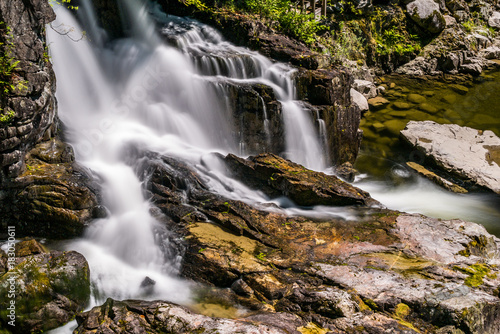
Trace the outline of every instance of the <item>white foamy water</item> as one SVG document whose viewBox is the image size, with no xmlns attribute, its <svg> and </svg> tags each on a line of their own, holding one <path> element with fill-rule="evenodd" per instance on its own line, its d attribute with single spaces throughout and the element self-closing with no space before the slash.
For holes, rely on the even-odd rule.
<svg viewBox="0 0 500 334">
<path fill-rule="evenodd" d="M 355 219 L 356 211 L 330 207 L 298 208 L 286 198 L 271 199 L 226 176 L 220 163 L 211 153 L 244 153 L 246 145 L 234 136 L 235 130 L 231 120 L 233 111 L 228 106 L 227 84 L 261 83 L 271 87 L 282 105 L 286 136 L 286 157 L 312 169 L 323 170 L 327 161 L 323 147 L 328 138 L 323 121 L 295 101 L 295 87 L 292 79 L 293 69 L 273 62 L 259 54 L 223 41 L 217 31 L 200 23 L 158 14 L 165 24 L 164 34 L 176 33 L 177 48 L 164 44 L 156 33 L 146 9 L 138 2 L 129 0 L 119 3 L 131 19 L 131 36 L 106 45 L 105 32 L 94 27 L 95 41 L 81 40 L 81 28 L 71 15 L 61 8 L 57 8 L 58 23 L 52 24 L 63 32 L 72 28 L 71 38 L 47 28 L 58 85 L 59 116 L 66 126 L 66 133 L 75 150 L 77 160 L 95 172 L 102 182 L 104 204 L 109 211 L 108 218 L 96 220 L 86 232 L 84 238 L 71 242 L 67 247 L 81 252 L 89 261 L 94 295 L 92 305 L 100 304 L 108 297 L 117 298 L 163 299 L 184 304 L 190 303 L 190 285 L 177 277 L 181 257 L 172 246 L 173 235 L 151 215 L 152 205 L 143 197 L 143 185 L 136 173 L 138 161 L 134 160 L 137 151 L 152 151 L 182 159 L 198 171 L 211 190 L 228 198 L 244 201 L 269 210 L 324 219 L 332 217 Z M 436 195 L 446 197 L 434 188 L 426 186 L 418 191 L 418 201 L 415 192 L 392 190 L 359 182 L 367 191 L 373 190 L 372 196 L 392 208 L 422 212 L 422 208 L 431 208 L 435 200 L 427 200 Z M 147 276 L 156 282 L 152 290 L 140 286 Z M 267 112 L 262 102 L 263 128 L 266 128 Z M 455 205 L 467 208 L 464 202 L 450 202 L 450 208 Z M 87 1 L 83 1 L 85 12 L 92 13 Z M 87 14 L 87 22 L 95 22 L 92 14 Z M 282 207 L 269 207 L 270 202 Z M 59 330 L 68 332 L 69 325 Z M 444 214 L 436 207 L 436 214 Z M 314 124 L 319 124 L 320 134 Z"/>
<path fill-rule="evenodd" d="M 59 32 L 48 28 L 51 53 L 58 82 L 59 116 L 66 126 L 67 135 L 74 148 L 78 161 L 91 169 L 101 179 L 104 203 L 109 212 L 108 218 L 96 220 L 87 230 L 83 239 L 72 242 L 67 247 L 83 253 L 90 265 L 94 296 L 92 305 L 101 303 L 108 297 L 119 299 L 131 298 L 162 299 L 182 303 L 190 303 L 190 285 L 176 277 L 180 259 L 169 243 L 173 237 L 150 213 L 152 205 L 143 197 L 142 184 L 136 174 L 134 152 L 148 150 L 180 158 L 199 170 L 212 190 L 228 197 L 252 203 L 269 202 L 268 198 L 227 177 L 216 162 L 210 162 L 212 152 L 238 152 L 242 144 L 233 136 L 234 130 L 230 121 L 233 111 L 227 107 L 225 86 L 216 82 L 243 83 L 264 83 L 271 87 L 282 104 L 287 134 L 286 138 L 287 156 L 314 169 L 323 169 L 325 162 L 321 150 L 320 139 L 314 126 L 315 119 L 295 101 L 295 88 L 291 78 L 292 70 L 281 64 L 274 64 L 261 55 L 225 42 L 215 30 L 195 22 L 174 18 L 165 26 L 169 29 L 186 30 L 179 38 L 179 48 L 168 46 L 160 41 L 144 7 L 138 2 L 130 0 L 119 4 L 131 17 L 131 37 L 116 41 L 106 47 L 106 37 L 101 29 L 93 27 L 89 35 L 98 37 L 93 44 L 82 36 L 82 30 L 74 18 L 61 7 L 56 8 L 57 20 L 53 25 Z M 97 22 L 88 1 L 82 4 L 85 22 Z M 148 277 L 156 282 L 152 291 L 147 291 L 140 285 Z M 329 214 L 334 216 L 345 215 L 341 210 L 332 210 Z M 301 209 L 290 209 L 295 213 L 300 213 Z"/>
</svg>

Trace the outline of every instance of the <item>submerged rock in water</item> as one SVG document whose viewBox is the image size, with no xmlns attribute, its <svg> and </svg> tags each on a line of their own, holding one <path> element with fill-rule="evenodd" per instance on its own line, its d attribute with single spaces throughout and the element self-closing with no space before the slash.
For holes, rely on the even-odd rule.
<svg viewBox="0 0 500 334">
<path fill-rule="evenodd" d="M 407 162 L 407 165 L 421 175 L 425 177 L 446 189 L 453 192 L 458 193 L 467 193 L 468 191 L 462 187 L 444 178 L 439 176 L 433 172 L 418 164 L 414 162 Z"/>
<path fill-rule="evenodd" d="M 335 176 L 309 170 L 300 165 L 272 154 L 263 154 L 247 159 L 243 159 L 231 154 L 225 158 L 226 164 L 231 173 L 244 183 L 252 188 L 260 190 L 272 197 L 286 196 L 299 206 L 330 205 L 364 205 L 377 204 L 378 202 L 372 199 L 369 194 L 341 180 Z"/>
<path fill-rule="evenodd" d="M 16 259 L 9 263 L 11 268 L 0 276 L 0 293 L 3 297 L 0 302 L 2 313 L 0 320 L 0 326 L 9 333 L 32 333 L 46 331 L 63 325 L 73 319 L 76 314 L 84 309 L 89 299 L 90 294 L 89 267 L 87 262 L 81 254 L 73 251 L 66 252 L 54 251 L 49 253 L 44 251 L 44 247 L 34 240 L 28 240 L 16 244 L 15 249 L 16 256 L 12 257 L 9 253 L 9 259 Z M 11 306 L 11 301 L 15 301 L 15 327 L 8 325 L 8 307 Z M 7 298 L 13 290 L 15 297 Z"/>
<path fill-rule="evenodd" d="M 491 131 L 482 131 L 453 124 L 438 124 L 432 121 L 416 122 L 411 120 L 401 134 L 406 141 L 430 158 L 437 166 L 454 175 L 500 194 L 500 139 Z"/>
</svg>

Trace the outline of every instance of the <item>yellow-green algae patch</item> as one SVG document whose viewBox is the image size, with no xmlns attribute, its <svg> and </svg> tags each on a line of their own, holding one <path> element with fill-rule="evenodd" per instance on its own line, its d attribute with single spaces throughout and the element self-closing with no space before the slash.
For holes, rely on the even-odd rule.
<svg viewBox="0 0 500 334">
<path fill-rule="evenodd" d="M 399 324 L 405 327 L 407 327 L 417 332 L 417 334 L 421 332 L 416 328 L 411 323 L 407 321 L 407 317 L 410 315 L 411 311 L 410 307 L 403 303 L 401 303 L 396 306 L 394 311 L 393 314 L 394 319 L 398 321 Z"/>
<path fill-rule="evenodd" d="M 491 269 L 484 264 L 478 263 L 465 268 L 458 267 L 454 267 L 454 269 L 458 270 L 468 275 L 464 282 L 468 286 L 473 287 L 477 287 L 483 284 L 484 278 L 486 277 L 494 279 L 497 277 L 497 273 L 491 274 Z"/>
<path fill-rule="evenodd" d="M 310 322 L 305 326 L 298 327 L 297 330 L 298 331 L 303 334 L 325 334 L 329 331 L 328 330 L 321 327 L 314 323 Z"/>
<path fill-rule="evenodd" d="M 223 254 L 231 258 L 229 266 L 242 271 L 252 270 L 253 271 L 260 271 L 268 269 L 267 266 L 262 265 L 259 260 L 254 254 L 259 254 L 258 250 L 266 247 L 259 242 L 243 236 L 238 236 L 228 232 L 213 224 L 209 223 L 197 223 L 188 226 L 191 235 L 208 248 L 199 251 L 205 256 L 215 260 Z"/>
<path fill-rule="evenodd" d="M 241 317 L 246 312 L 241 309 L 230 305 L 221 304 L 221 303 L 200 302 L 195 304 L 190 307 L 196 312 L 203 315 L 211 317 L 225 318 L 234 319 Z"/>
<path fill-rule="evenodd" d="M 371 267 L 375 267 L 382 270 L 391 270 L 405 274 L 409 274 L 416 273 L 421 270 L 434 264 L 434 262 L 427 260 L 419 258 L 411 258 L 401 253 L 390 253 L 383 252 L 379 253 L 373 253 L 361 255 L 364 257 L 369 259 L 368 262 Z"/>
</svg>

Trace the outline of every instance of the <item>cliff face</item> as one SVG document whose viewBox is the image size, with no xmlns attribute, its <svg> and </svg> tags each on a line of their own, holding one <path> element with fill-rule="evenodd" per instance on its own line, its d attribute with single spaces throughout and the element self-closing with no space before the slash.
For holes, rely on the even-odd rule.
<svg viewBox="0 0 500 334">
<path fill-rule="evenodd" d="M 13 115 L 4 117 L 0 125 L 0 162 L 2 169 L 0 173 L 0 183 L 4 184 L 11 178 L 16 177 L 26 170 L 25 154 L 41 140 L 50 138 L 57 127 L 55 122 L 56 102 L 54 94 L 55 90 L 55 76 L 48 58 L 47 49 L 44 35 L 45 25 L 55 19 L 55 14 L 47 1 L 35 0 L 26 1 L 12 0 L 0 1 L 0 21 L 4 21 L 4 27 L 1 38 L 4 44 L 2 51 L 7 53 L 15 61 L 19 61 L 17 68 L 9 78 L 14 86 L 14 90 L 1 91 L 1 106 L 3 115 Z M 7 31 L 8 26 L 12 30 L 10 35 Z"/>
<path fill-rule="evenodd" d="M 17 236 L 48 236 L 52 238 L 65 238 L 80 234 L 85 224 L 97 214 L 98 187 L 93 185 L 87 172 L 75 164 L 72 148 L 61 140 L 57 115 L 57 102 L 55 96 L 56 82 L 49 56 L 45 35 L 46 25 L 55 19 L 55 14 L 47 0 L 2 0 L 0 4 L 0 19 L 2 23 L 0 36 L 3 58 L 1 73 L 2 77 L 0 131 L 0 225 L 5 232 L 8 226 L 16 226 Z"/>
</svg>

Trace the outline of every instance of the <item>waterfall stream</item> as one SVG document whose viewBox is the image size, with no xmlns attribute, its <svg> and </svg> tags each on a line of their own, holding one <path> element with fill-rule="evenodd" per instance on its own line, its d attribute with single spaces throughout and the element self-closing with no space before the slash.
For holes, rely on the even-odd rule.
<svg viewBox="0 0 500 334">
<path fill-rule="evenodd" d="M 286 157 L 311 169 L 325 170 L 328 159 L 324 149 L 327 137 L 324 121 L 317 119 L 295 99 L 295 86 L 292 79 L 293 69 L 285 65 L 273 62 L 259 54 L 226 42 L 216 30 L 192 20 L 169 16 L 155 11 L 155 17 L 163 23 L 162 36 L 158 34 L 146 7 L 138 1 L 126 0 L 119 5 L 131 20 L 131 36 L 107 44 L 105 33 L 95 25 L 95 16 L 89 1 L 83 1 L 82 21 L 94 26 L 88 33 L 93 42 L 84 37 L 83 30 L 73 16 L 62 7 L 56 7 L 57 21 L 48 32 L 53 62 L 58 84 L 59 115 L 66 127 L 67 136 L 74 148 L 77 160 L 93 171 L 102 180 L 104 203 L 109 211 L 108 217 L 94 221 L 82 239 L 71 242 L 66 248 L 80 251 L 89 261 L 94 295 L 91 306 L 100 304 L 108 297 L 117 298 L 163 299 L 184 304 L 190 303 L 190 284 L 176 277 L 180 261 L 179 255 L 170 246 L 173 236 L 150 214 L 154 207 L 144 198 L 142 183 L 137 175 L 134 151 L 151 151 L 181 159 L 202 172 L 211 190 L 226 197 L 257 205 L 270 202 L 278 204 L 281 208 L 267 206 L 266 209 L 318 217 L 338 216 L 349 219 L 356 215 L 343 208 L 317 207 L 310 210 L 295 207 L 286 199 L 270 199 L 225 175 L 211 152 L 245 154 L 245 142 L 234 136 L 234 125 L 229 121 L 233 112 L 229 102 L 228 85 L 259 83 L 271 87 L 282 107 L 286 141 Z M 260 97 L 266 140 L 270 141 L 268 113 L 264 100 Z M 156 282 L 153 294 L 141 285 L 147 276 Z M 163 41 L 164 37 L 176 46 L 170 46 Z M 361 183 L 368 191 L 372 186 Z M 439 193 L 432 188 L 431 194 Z M 319 133 L 314 123 L 319 124 Z"/>
<path fill-rule="evenodd" d="M 211 152 L 238 153 L 241 145 L 233 135 L 226 83 L 237 84 L 261 83 L 271 87 L 282 105 L 286 131 L 286 156 L 311 168 L 321 170 L 325 168 L 321 142 L 309 113 L 295 99 L 295 87 L 291 78 L 292 69 L 282 64 L 276 64 L 255 52 L 226 43 L 215 30 L 194 21 L 164 16 L 164 36 L 175 33 L 177 47 L 169 46 L 161 41 L 145 7 L 141 3 L 130 0 L 119 4 L 132 20 L 131 37 L 118 40 L 105 46 L 106 37 L 101 29 L 94 26 L 88 31 L 92 44 L 85 36 L 74 17 L 62 7 L 56 7 L 57 20 L 48 31 L 52 58 L 58 82 L 59 115 L 66 127 L 67 136 L 74 148 L 77 160 L 93 171 L 102 181 L 105 205 L 109 211 L 108 218 L 95 221 L 82 239 L 71 242 L 67 247 L 82 252 L 89 262 L 94 295 L 91 306 L 102 303 L 107 297 L 122 298 L 163 299 L 185 304 L 190 301 L 190 286 L 175 276 L 179 263 L 179 256 L 169 246 L 172 236 L 151 215 L 152 206 L 144 199 L 141 182 L 136 174 L 133 151 L 152 151 L 176 157 L 199 168 L 202 160 L 206 175 L 215 175 L 207 181 L 214 191 L 226 196 L 254 203 L 270 201 L 266 197 L 225 176 L 211 158 Z M 96 23 L 89 1 L 83 3 L 83 22 Z M 156 282 L 153 293 L 140 286 L 147 276 Z M 264 127 L 268 115 L 261 97 L 264 117 Z M 343 214 L 333 208 L 325 214 Z"/>
</svg>

